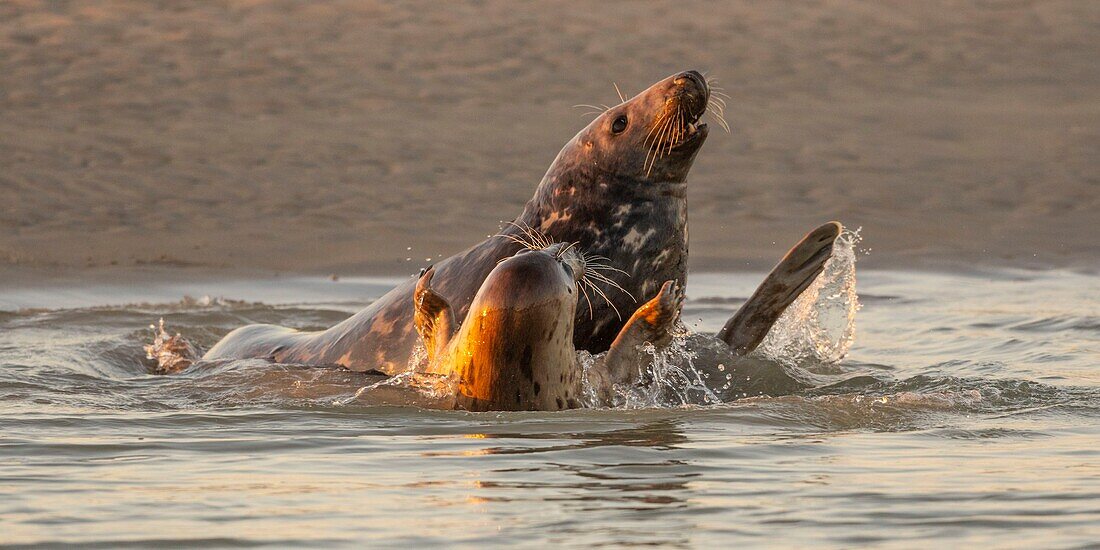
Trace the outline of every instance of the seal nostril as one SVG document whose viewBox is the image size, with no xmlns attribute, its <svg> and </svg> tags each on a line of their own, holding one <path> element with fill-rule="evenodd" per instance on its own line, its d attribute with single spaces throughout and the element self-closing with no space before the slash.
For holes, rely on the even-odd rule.
<svg viewBox="0 0 1100 550">
<path fill-rule="evenodd" d="M 706 89 L 706 80 L 700 72 L 693 70 L 682 72 L 676 79 L 676 83 L 681 83 L 685 80 L 689 80 L 702 89 Z"/>
</svg>

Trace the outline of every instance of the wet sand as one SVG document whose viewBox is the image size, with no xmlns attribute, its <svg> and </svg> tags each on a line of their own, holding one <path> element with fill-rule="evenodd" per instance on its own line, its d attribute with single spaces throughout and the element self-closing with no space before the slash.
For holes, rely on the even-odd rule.
<svg viewBox="0 0 1100 550">
<path fill-rule="evenodd" d="M 1087 1 L 738 3 L 529 4 L 412 2 L 395 4 L 350 1 L 196 3 L 15 1 L 0 4 L 0 273 L 108 274 L 130 269 L 192 267 L 187 273 L 222 271 L 403 274 L 479 240 L 518 213 L 560 147 L 588 120 L 576 103 L 616 103 L 612 80 L 630 94 L 679 69 L 707 69 L 733 98 L 726 113 L 733 134 L 713 131 L 689 179 L 693 270 L 757 269 L 772 264 L 804 231 L 829 218 L 862 228 L 868 268 L 987 265 L 1096 267 L 1100 257 L 1095 231 L 1100 191 L 1100 4 Z"/>
</svg>

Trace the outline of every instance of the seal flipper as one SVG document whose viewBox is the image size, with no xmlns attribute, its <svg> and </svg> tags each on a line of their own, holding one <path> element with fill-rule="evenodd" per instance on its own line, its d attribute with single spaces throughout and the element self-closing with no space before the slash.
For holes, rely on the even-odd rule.
<svg viewBox="0 0 1100 550">
<path fill-rule="evenodd" d="M 429 363 L 435 360 L 448 345 L 457 327 L 452 309 L 447 300 L 433 290 L 430 285 L 431 280 L 434 274 L 434 267 L 430 267 L 421 273 L 414 294 L 414 306 L 415 310 L 414 319 L 417 332 L 421 337 L 427 351 Z"/>
<path fill-rule="evenodd" d="M 727 322 L 716 336 L 731 347 L 735 355 L 742 356 L 752 352 L 763 340 L 772 326 L 787 308 L 815 279 L 822 270 L 826 262 L 832 255 L 833 243 L 840 234 L 843 225 L 833 220 L 811 231 L 788 252 L 773 269 L 749 299 Z"/>
<path fill-rule="evenodd" d="M 659 347 L 668 344 L 672 338 L 671 332 L 677 321 L 684 297 L 682 290 L 676 282 L 671 280 L 665 282 L 656 296 L 638 308 L 620 331 L 604 358 L 603 365 L 610 379 L 610 383 L 632 383 L 638 372 L 639 356 L 642 345 L 647 342 Z"/>
</svg>

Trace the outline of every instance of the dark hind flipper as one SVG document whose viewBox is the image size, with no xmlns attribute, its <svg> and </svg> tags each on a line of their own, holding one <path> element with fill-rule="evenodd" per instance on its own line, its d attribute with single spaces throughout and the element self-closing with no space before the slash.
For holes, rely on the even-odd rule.
<svg viewBox="0 0 1100 550">
<path fill-rule="evenodd" d="M 414 306 L 415 310 L 414 319 L 417 332 L 421 337 L 428 354 L 429 363 L 434 360 L 450 341 L 452 336 L 457 328 L 452 309 L 447 300 L 433 290 L 430 285 L 431 280 L 434 274 L 434 266 L 422 272 L 417 284 L 414 295 Z"/>
<path fill-rule="evenodd" d="M 839 222 L 829 222 L 810 232 L 784 256 L 744 305 L 732 316 L 718 333 L 717 338 L 727 343 L 737 356 L 744 355 L 753 351 L 763 340 L 772 326 L 792 302 L 815 280 L 832 254 L 833 244 L 843 228 Z"/>
<path fill-rule="evenodd" d="M 605 357 L 603 363 L 612 383 L 629 383 L 638 372 L 639 356 L 643 344 L 647 342 L 659 347 L 667 345 L 672 337 L 672 332 L 680 313 L 684 298 L 682 290 L 675 281 L 666 281 L 656 296 L 638 308 L 620 331 Z"/>
</svg>

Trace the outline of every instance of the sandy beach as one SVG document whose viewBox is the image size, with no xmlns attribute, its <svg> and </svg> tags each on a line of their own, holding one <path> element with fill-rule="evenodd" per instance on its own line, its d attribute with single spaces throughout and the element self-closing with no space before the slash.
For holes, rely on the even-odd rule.
<svg viewBox="0 0 1100 550">
<path fill-rule="evenodd" d="M 1088 1 L 923 2 L 842 0 L 804 3 L 472 3 L 324 1 L 156 2 L 46 2 L 22 0 L 0 6 L 0 273 L 91 273 L 157 266 L 198 273 L 225 270 L 302 273 L 403 274 L 477 241 L 519 212 L 562 144 L 588 122 L 579 104 L 617 103 L 613 81 L 628 95 L 681 68 L 707 70 L 732 98 L 726 114 L 733 133 L 712 132 L 689 179 L 692 261 L 694 270 L 758 269 L 771 264 L 806 230 L 831 218 L 862 229 L 865 266 L 906 268 L 985 265 L 1096 267 L 1100 257 L 1095 234 L 1100 188 L 1100 3 Z"/>
</svg>

